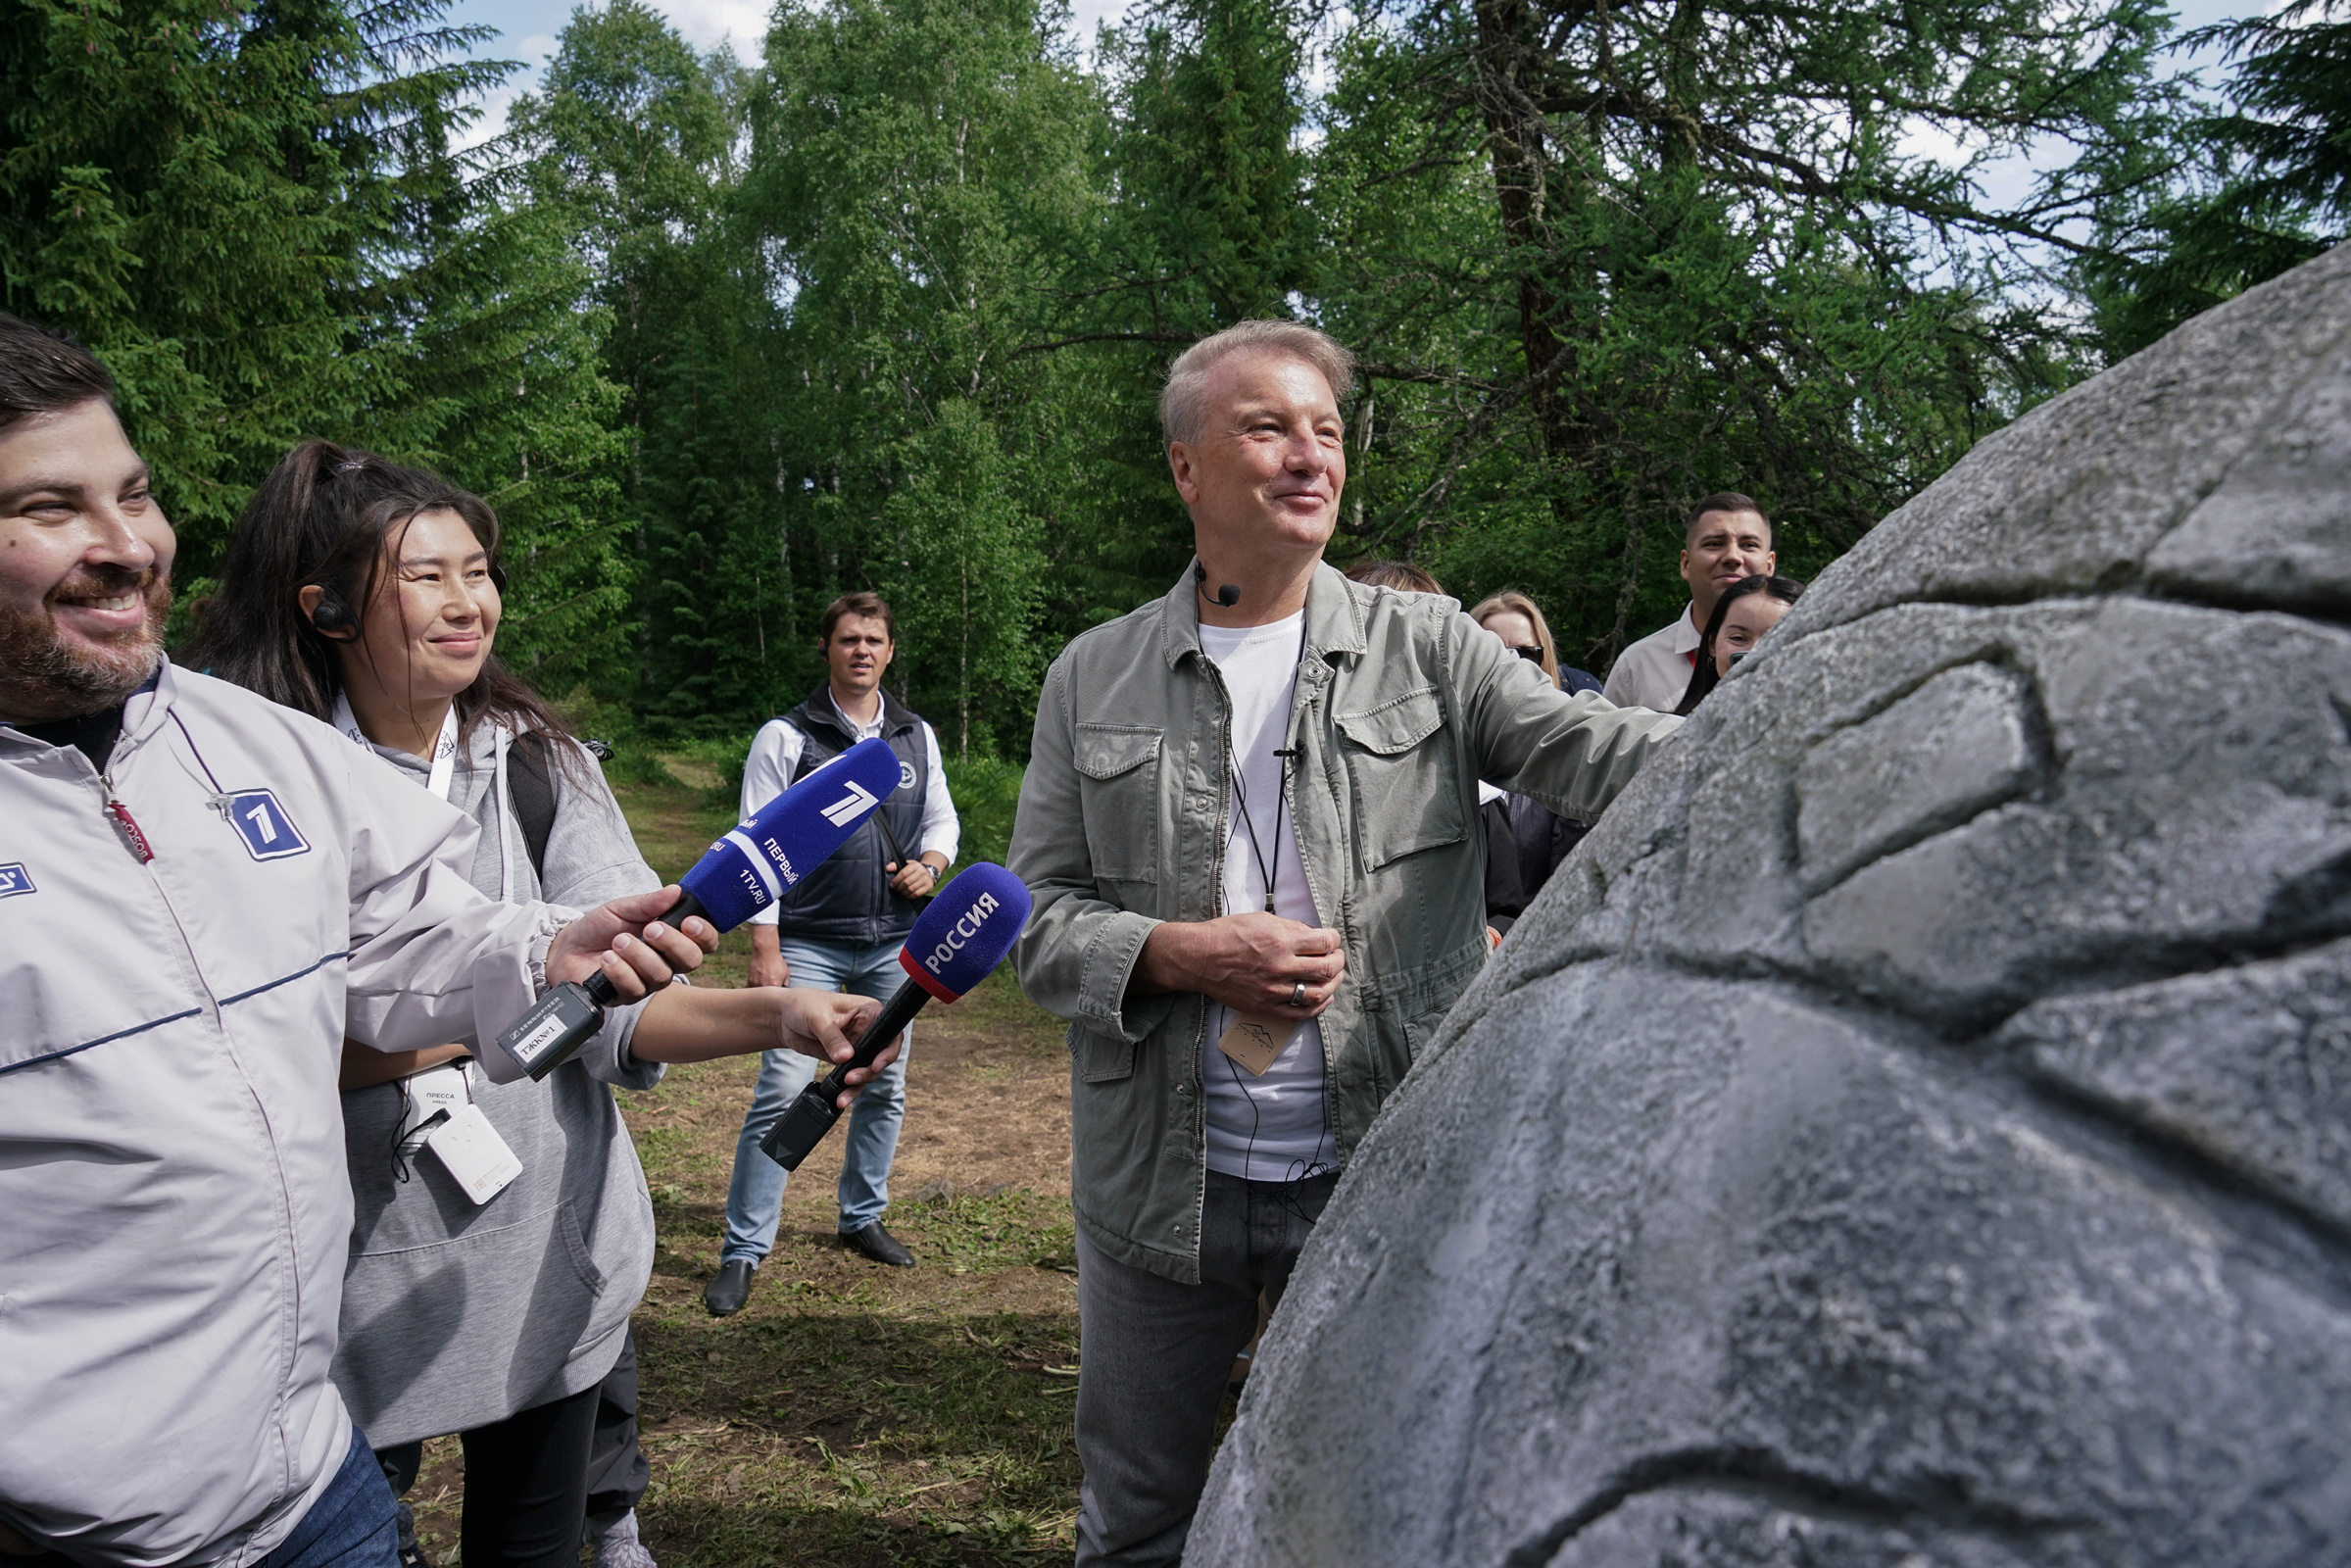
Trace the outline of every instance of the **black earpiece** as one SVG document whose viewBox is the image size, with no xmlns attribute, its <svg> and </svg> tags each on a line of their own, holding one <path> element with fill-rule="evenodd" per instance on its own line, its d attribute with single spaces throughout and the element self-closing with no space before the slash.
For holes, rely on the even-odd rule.
<svg viewBox="0 0 2351 1568">
<path fill-rule="evenodd" d="M 331 589 L 322 589 L 320 600 L 310 615 L 314 627 L 323 635 L 333 638 L 356 632 L 358 623 L 349 610 Z"/>
<path fill-rule="evenodd" d="M 1237 605 L 1241 598 L 1241 589 L 1235 584 L 1225 583 L 1220 585 L 1212 597 L 1215 603 L 1225 608 L 1231 608 Z M 1207 576 L 1204 564 L 1196 564 L 1195 576 L 1200 592 L 1205 596 Z"/>
</svg>

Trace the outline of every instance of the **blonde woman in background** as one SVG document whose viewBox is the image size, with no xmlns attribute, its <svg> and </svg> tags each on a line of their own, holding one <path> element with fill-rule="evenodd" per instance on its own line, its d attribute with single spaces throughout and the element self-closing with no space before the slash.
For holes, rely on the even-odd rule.
<svg viewBox="0 0 2351 1568">
<path fill-rule="evenodd" d="M 1558 658 L 1555 640 L 1539 607 L 1528 595 L 1516 590 L 1505 590 L 1484 599 L 1470 612 L 1474 621 L 1496 635 L 1522 657 L 1538 662 L 1550 678 L 1568 692 L 1599 691 L 1601 682 L 1584 670 L 1562 664 Z"/>
</svg>

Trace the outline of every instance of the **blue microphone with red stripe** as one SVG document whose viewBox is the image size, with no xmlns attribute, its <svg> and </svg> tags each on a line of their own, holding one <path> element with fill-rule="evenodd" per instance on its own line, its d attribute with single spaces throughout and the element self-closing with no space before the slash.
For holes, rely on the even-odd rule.
<svg viewBox="0 0 2351 1568">
<path fill-rule="evenodd" d="M 846 845 L 880 803 L 901 786 L 900 761 L 886 741 L 876 738 L 860 742 L 808 774 L 763 807 L 750 821 L 720 837 L 681 880 L 682 896 L 661 918 L 674 927 L 699 914 L 723 934 L 776 902 L 809 870 Z M 605 1009 L 619 999 L 601 971 L 585 981 L 556 987 L 499 1036 L 498 1045 L 535 1080 L 543 1079 L 602 1027 Z"/>
<path fill-rule="evenodd" d="M 837 1102 L 849 1071 L 869 1065 L 930 1000 L 955 1003 L 999 966 L 1023 929 L 1033 903 L 1024 883 L 1002 866 L 977 861 L 947 884 L 917 919 L 899 958 L 907 976 L 857 1041 L 853 1055 L 822 1081 L 809 1084 L 764 1137 L 760 1150 L 788 1171 L 796 1169 L 841 1116 Z"/>
</svg>

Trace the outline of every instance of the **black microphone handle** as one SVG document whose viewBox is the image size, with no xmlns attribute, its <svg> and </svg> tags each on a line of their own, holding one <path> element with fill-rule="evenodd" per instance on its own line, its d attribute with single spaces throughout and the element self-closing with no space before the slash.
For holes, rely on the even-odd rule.
<svg viewBox="0 0 2351 1568">
<path fill-rule="evenodd" d="M 849 1071 L 868 1065 L 906 1026 L 929 999 L 929 994 L 909 978 L 885 1004 L 881 1012 L 856 1043 L 851 1060 L 838 1065 L 825 1080 L 808 1084 L 770 1127 L 760 1144 L 761 1152 L 788 1171 L 797 1169 L 842 1115 L 836 1104 Z"/>
<path fill-rule="evenodd" d="M 906 1027 L 932 997 L 910 978 L 902 983 L 855 1045 L 853 1056 L 849 1061 L 836 1065 L 821 1087 L 830 1096 L 836 1096 L 847 1088 L 846 1075 L 851 1070 L 870 1066 L 875 1057 Z"/>
<path fill-rule="evenodd" d="M 582 986 L 591 1001 L 599 1007 L 610 1007 L 619 1001 L 618 995 L 600 967 Z M 673 907 L 659 918 L 680 928 L 686 919 L 695 915 L 707 915 L 707 909 L 691 892 L 683 890 Z"/>
</svg>

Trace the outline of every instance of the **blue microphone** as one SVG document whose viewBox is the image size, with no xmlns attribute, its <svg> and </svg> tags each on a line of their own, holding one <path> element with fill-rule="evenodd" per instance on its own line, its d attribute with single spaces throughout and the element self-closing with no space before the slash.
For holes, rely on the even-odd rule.
<svg viewBox="0 0 2351 1568">
<path fill-rule="evenodd" d="M 698 913 L 723 934 L 776 902 L 809 870 L 842 848 L 900 782 L 900 761 L 886 741 L 876 738 L 861 742 L 808 773 L 762 808 L 752 820 L 720 837 L 681 880 L 682 896 L 661 918 L 676 927 Z M 605 1009 L 619 999 L 608 979 L 599 971 L 584 982 L 556 987 L 499 1036 L 499 1046 L 535 1080 L 542 1080 L 601 1028 Z"/>
<path fill-rule="evenodd" d="M 907 976 L 857 1041 L 851 1059 L 838 1065 L 822 1082 L 808 1084 L 761 1142 L 761 1151 L 788 1171 L 796 1169 L 840 1117 L 837 1102 L 849 1071 L 867 1066 L 909 1023 L 933 997 L 952 1005 L 999 965 L 1022 931 L 1033 903 L 1024 883 L 1001 866 L 977 861 L 946 885 L 918 918 L 899 956 Z"/>
</svg>

